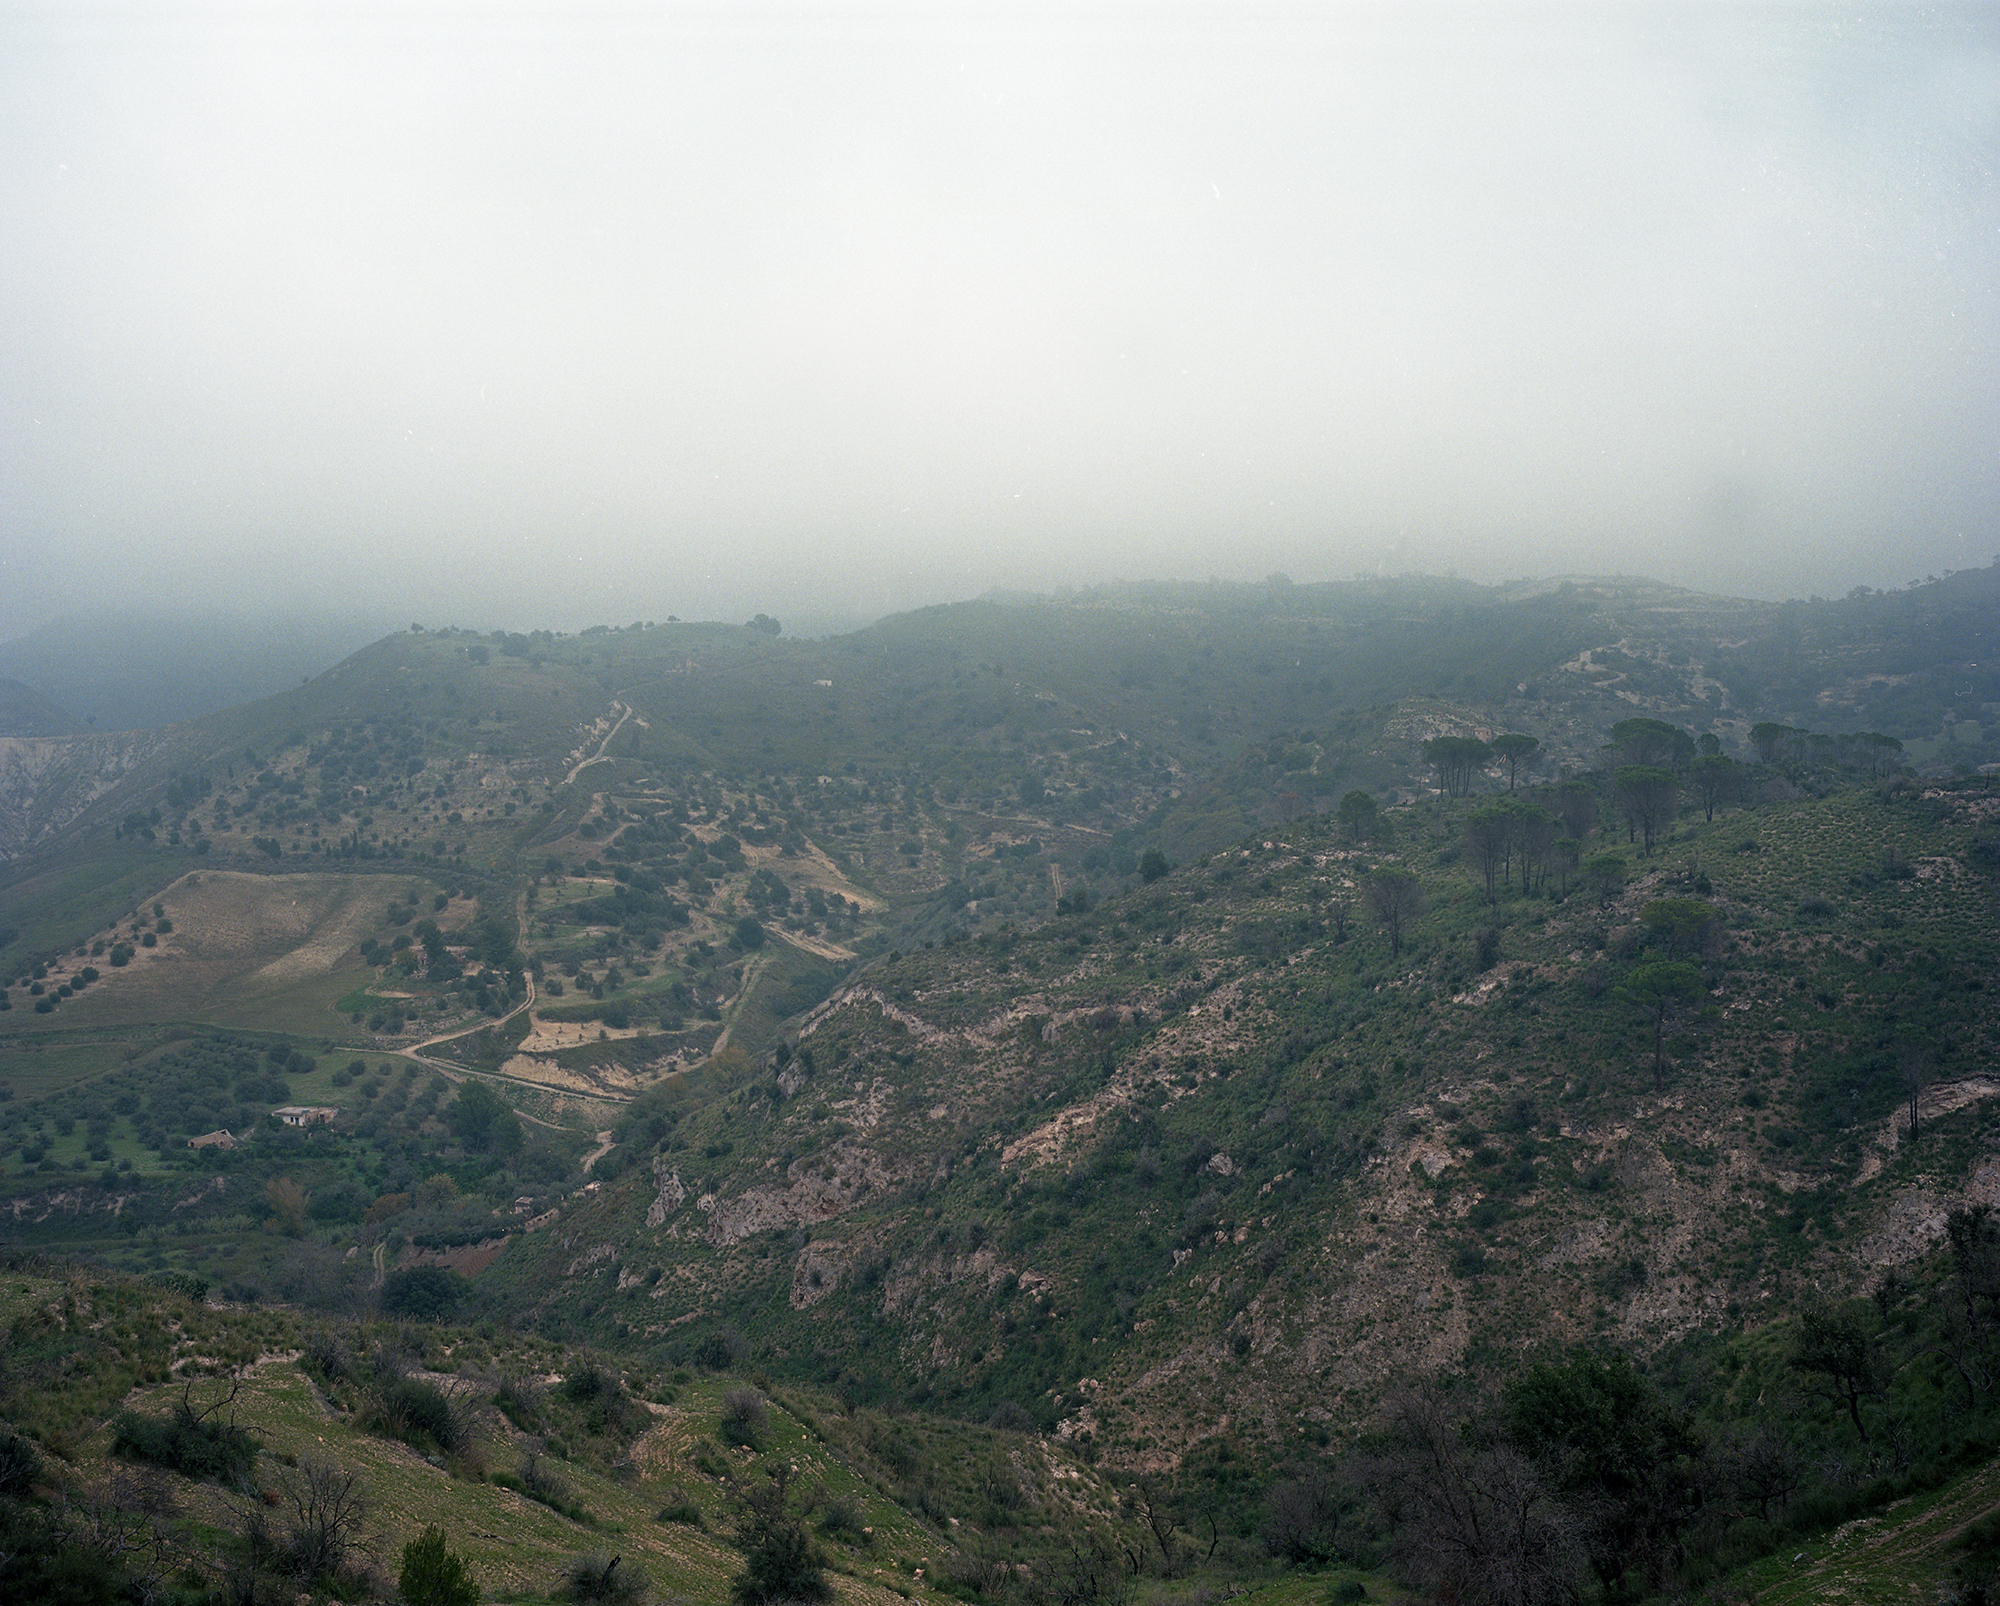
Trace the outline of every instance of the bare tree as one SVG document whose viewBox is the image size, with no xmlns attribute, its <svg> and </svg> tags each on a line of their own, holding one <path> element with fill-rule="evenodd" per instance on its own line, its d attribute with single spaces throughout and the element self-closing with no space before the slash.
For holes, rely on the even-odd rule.
<svg viewBox="0 0 2000 1606">
<path fill-rule="evenodd" d="M 1496 902 L 1496 879 L 1511 845 L 1515 823 L 1513 811 L 1498 804 L 1473 810 L 1464 826 L 1465 846 L 1484 880 L 1486 899 L 1490 906 Z"/>
<path fill-rule="evenodd" d="M 1362 1485 L 1373 1493 L 1394 1531 L 1394 1548 L 1411 1582 L 1434 1598 L 1478 1606 L 1565 1606 L 1579 1598 L 1584 1575 L 1585 1549 L 1582 1523 L 1526 1457 L 1501 1443 L 1466 1436 L 1434 1390 L 1399 1394 L 1388 1405 L 1388 1447 L 1357 1467 Z"/>
<path fill-rule="evenodd" d="M 283 1549 L 288 1571 L 301 1582 L 339 1574 L 346 1562 L 351 1549 L 362 1542 L 362 1530 L 370 1508 L 358 1472 L 315 1458 L 304 1461 L 282 1484 L 282 1496 L 291 1511 L 290 1531 Z"/>
<path fill-rule="evenodd" d="M 1275 1482 L 1266 1493 L 1266 1520 L 1261 1534 L 1268 1554 L 1296 1563 L 1324 1563 L 1337 1555 L 1337 1534 L 1341 1512 L 1341 1492 L 1336 1482 L 1318 1469 L 1309 1468 Z"/>
<path fill-rule="evenodd" d="M 1409 872 L 1396 869 L 1381 869 L 1366 877 L 1362 884 L 1363 894 L 1375 918 L 1389 930 L 1392 940 L 1392 956 L 1399 956 L 1404 927 L 1418 918 L 1423 906 L 1422 889 L 1416 877 Z"/>
<path fill-rule="evenodd" d="M 1761 1521 L 1772 1522 L 1774 1508 L 1780 1513 L 1803 1484 L 1807 1469 L 1804 1455 L 1778 1424 L 1767 1420 L 1748 1425 L 1737 1424 L 1711 1448 L 1711 1462 L 1740 1499 L 1755 1506 Z"/>
<path fill-rule="evenodd" d="M 1021 1583 L 1022 1596 L 1033 1606 L 1126 1606 L 1132 1595 L 1132 1575 L 1112 1544 L 1097 1532 L 1080 1537 L 1072 1531 L 1065 1551 L 1046 1550 L 1030 1563 Z"/>
<path fill-rule="evenodd" d="M 1123 1502 L 1127 1510 L 1141 1521 L 1151 1535 L 1159 1551 L 1162 1577 L 1177 1577 L 1187 1559 L 1188 1549 L 1177 1532 L 1177 1514 L 1164 1489 L 1156 1479 L 1141 1476 L 1130 1486 Z"/>
<path fill-rule="evenodd" d="M 140 1606 L 148 1606 L 167 1597 L 169 1579 L 187 1560 L 171 1520 L 179 1513 L 171 1486 L 156 1474 L 121 1472 L 102 1490 L 74 1490 L 63 1486 L 56 1496 L 53 1515 L 57 1531 L 74 1544 L 97 1553 L 126 1575 L 128 1586 Z"/>
</svg>

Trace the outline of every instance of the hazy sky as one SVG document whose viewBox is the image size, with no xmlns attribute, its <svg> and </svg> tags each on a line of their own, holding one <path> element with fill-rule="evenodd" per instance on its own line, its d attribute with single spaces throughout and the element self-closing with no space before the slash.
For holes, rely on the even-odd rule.
<svg viewBox="0 0 2000 1606">
<path fill-rule="evenodd" d="M 1384 568 L 1498 577 L 1613 569 L 1752 594 L 1833 593 L 1991 561 L 2000 526 L 2000 6 L 1178 5 L 327 3 L 0 6 L 0 635 L 85 601 L 237 595 L 287 605 L 336 599 L 428 621 L 528 626 L 769 612 L 824 623 L 1005 585 L 1043 587 L 1114 577 L 1340 577 Z"/>
</svg>

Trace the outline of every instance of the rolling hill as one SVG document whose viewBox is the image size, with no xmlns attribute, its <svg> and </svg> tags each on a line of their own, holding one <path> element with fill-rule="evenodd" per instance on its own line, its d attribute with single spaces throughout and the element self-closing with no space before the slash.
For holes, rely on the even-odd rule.
<svg viewBox="0 0 2000 1606">
<path fill-rule="evenodd" d="M 994 1432 L 1037 1447 L 1036 1488 L 1105 1480 L 1068 1522 L 899 1465 L 848 1432 L 840 1455 L 953 1559 L 960 1592 L 1032 1601 L 1067 1555 L 1078 1589 L 1344 1562 L 1419 1579 L 1416 1515 L 1387 1498 L 1424 1423 L 1453 1418 L 1475 1507 L 1510 1477 L 1559 1516 L 1534 1564 L 1587 1594 L 1690 1586 L 1983 1463 L 2000 1435 L 1991 1389 L 2000 1279 L 1991 1275 L 2000 874 L 1993 570 L 1837 601 L 1761 605 L 1629 581 L 1133 587 L 933 608 L 822 642 L 759 627 L 640 622 L 578 634 L 405 630 L 274 696 L 153 732 L 8 739 L 0 910 L 0 1164 L 19 1251 L 86 1259 L 97 1278 L 196 1277 L 246 1320 L 311 1320 L 355 1337 L 427 1267 L 492 1328 L 464 1336 L 469 1396 L 493 1403 L 536 1342 L 551 1376 L 597 1355 L 629 1394 L 693 1389 L 710 1411 L 746 1373 L 811 1436 L 908 1413 L 973 1462 Z M 1597 1392 L 1651 1432 L 1644 1499 L 1576 1471 L 1597 1450 L 1536 1429 L 1535 1399 Z M 1631 1577 L 1607 1572 L 1617 1511 L 1662 1511 Z M 364 1437 L 380 1367 L 314 1385 Z M 46 1431 L 13 1408 L 38 1443 L 82 1446 L 106 1412 Z M 712 1591 L 724 1561 L 687 1554 L 689 1589 Z"/>
</svg>

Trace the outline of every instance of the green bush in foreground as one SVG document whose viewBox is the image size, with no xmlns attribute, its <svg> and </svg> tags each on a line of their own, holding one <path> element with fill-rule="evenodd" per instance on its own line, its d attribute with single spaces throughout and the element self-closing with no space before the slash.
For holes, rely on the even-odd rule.
<svg viewBox="0 0 2000 1606">
<path fill-rule="evenodd" d="M 478 1606 L 481 1594 L 464 1558 L 447 1551 L 443 1532 L 433 1524 L 403 1547 L 398 1587 L 407 1606 Z"/>
<path fill-rule="evenodd" d="M 833 1591 L 824 1576 L 821 1559 L 800 1516 L 793 1512 L 788 1502 L 788 1485 L 794 1470 L 788 1466 L 768 1467 L 769 1487 L 747 1490 L 741 1497 L 742 1512 L 733 1539 L 744 1557 L 744 1568 L 732 1582 L 732 1599 L 739 1606 L 772 1606 L 779 1602 L 810 1602 L 830 1600 Z"/>
</svg>

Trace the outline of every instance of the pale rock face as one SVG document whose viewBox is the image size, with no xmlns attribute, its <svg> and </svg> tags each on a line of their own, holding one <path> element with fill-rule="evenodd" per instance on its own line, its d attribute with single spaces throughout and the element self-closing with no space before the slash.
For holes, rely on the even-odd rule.
<svg viewBox="0 0 2000 1606">
<path fill-rule="evenodd" d="M 664 1157 L 656 1157 L 653 1167 L 658 1193 L 646 1213 L 645 1223 L 648 1228 L 657 1228 L 665 1222 L 668 1216 L 682 1205 L 687 1197 L 685 1188 L 678 1177 L 677 1168 L 670 1167 Z"/>
<path fill-rule="evenodd" d="M 148 731 L 47 737 L 0 737 L 0 863 L 12 858 L 74 822 L 97 799 L 154 754 L 168 749 L 166 733 Z"/>
<path fill-rule="evenodd" d="M 863 1199 L 888 1190 L 908 1180 L 906 1168 L 894 1168 L 873 1152 L 843 1142 L 814 1164 L 819 1168 L 808 1173 L 795 1164 L 789 1186 L 754 1188 L 728 1199 L 710 1197 L 697 1203 L 711 1215 L 705 1237 L 713 1246 L 722 1247 L 754 1234 L 776 1228 L 814 1225 L 839 1215 Z"/>
<path fill-rule="evenodd" d="M 844 1270 L 847 1245 L 837 1240 L 821 1240 L 809 1244 L 799 1252 L 794 1265 L 790 1297 L 791 1308 L 804 1309 L 818 1302 L 837 1290 Z"/>
</svg>

